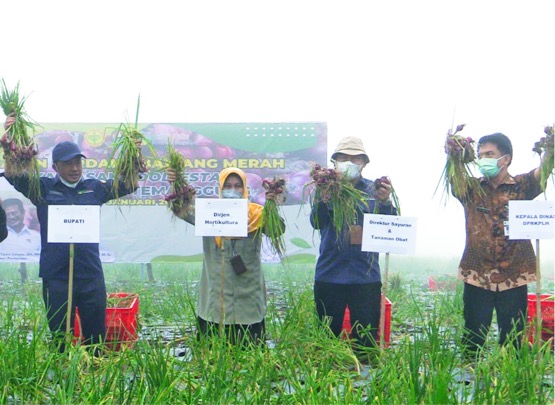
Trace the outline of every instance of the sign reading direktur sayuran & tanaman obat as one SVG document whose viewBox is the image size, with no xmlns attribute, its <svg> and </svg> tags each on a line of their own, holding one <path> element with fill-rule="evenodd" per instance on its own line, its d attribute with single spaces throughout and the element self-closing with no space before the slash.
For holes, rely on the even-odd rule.
<svg viewBox="0 0 555 405">
<path fill-rule="evenodd" d="M 362 251 L 386 253 L 407 254 L 412 254 L 415 252 L 416 240 L 416 226 L 417 222 L 416 218 L 411 217 L 373 214 L 364 214 L 364 218 L 362 244 Z"/>
</svg>

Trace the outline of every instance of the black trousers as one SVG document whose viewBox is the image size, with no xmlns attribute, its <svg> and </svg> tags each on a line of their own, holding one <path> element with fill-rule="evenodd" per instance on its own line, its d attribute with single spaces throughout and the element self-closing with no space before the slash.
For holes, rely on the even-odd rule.
<svg viewBox="0 0 555 405">
<path fill-rule="evenodd" d="M 483 345 L 490 328 L 494 309 L 496 313 L 499 331 L 499 343 L 504 345 L 510 337 L 516 348 L 520 348 L 523 328 L 524 329 L 527 310 L 527 285 L 502 291 L 492 291 L 465 283 L 463 295 L 465 328 L 462 342 L 466 351 L 474 352 Z"/>
<path fill-rule="evenodd" d="M 81 335 L 84 340 L 84 344 L 95 344 L 105 340 L 106 332 L 106 300 L 107 302 L 105 283 L 103 278 L 97 279 L 74 279 L 71 318 L 71 330 L 73 330 L 75 315 L 75 307 L 79 308 L 81 324 Z M 49 327 L 55 343 L 61 352 L 65 351 L 64 339 L 66 328 L 66 321 L 68 297 L 68 280 L 48 279 L 43 279 L 43 298 L 46 308 Z"/>
<path fill-rule="evenodd" d="M 314 298 L 317 312 L 319 319 L 323 322 L 330 321 L 330 328 L 335 336 L 340 336 L 343 324 L 345 309 L 349 305 L 350 316 L 352 328 L 352 336 L 360 346 L 371 347 L 376 346 L 380 317 L 381 290 L 382 282 L 362 284 L 340 284 L 320 282 L 315 282 L 314 287 Z"/>
<path fill-rule="evenodd" d="M 264 344 L 265 340 L 265 322 L 264 319 L 260 322 L 247 325 L 236 324 L 224 325 L 224 333 L 229 342 L 233 344 L 249 345 L 250 344 Z M 220 326 L 219 324 L 207 321 L 200 317 L 197 317 L 198 327 L 198 339 L 205 337 L 217 336 L 219 334 Z"/>
</svg>

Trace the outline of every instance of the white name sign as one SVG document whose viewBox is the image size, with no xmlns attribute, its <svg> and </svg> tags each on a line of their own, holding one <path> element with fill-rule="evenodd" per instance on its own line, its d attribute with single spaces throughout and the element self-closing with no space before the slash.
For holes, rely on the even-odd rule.
<svg viewBox="0 0 555 405">
<path fill-rule="evenodd" d="M 509 202 L 509 239 L 553 239 L 555 235 L 555 219 L 554 202 L 542 200 L 532 201 L 525 201 L 515 200 Z"/>
<path fill-rule="evenodd" d="M 96 205 L 52 205 L 48 207 L 48 226 L 47 239 L 49 243 L 100 243 L 100 206 Z"/>
<path fill-rule="evenodd" d="M 416 218 L 410 217 L 370 214 L 364 214 L 362 245 L 362 251 L 404 254 L 411 254 L 415 252 L 416 238 Z"/>
<path fill-rule="evenodd" d="M 197 198 L 195 201 L 195 236 L 211 236 L 234 237 L 248 237 L 248 203 L 247 199 L 223 199 Z"/>
</svg>

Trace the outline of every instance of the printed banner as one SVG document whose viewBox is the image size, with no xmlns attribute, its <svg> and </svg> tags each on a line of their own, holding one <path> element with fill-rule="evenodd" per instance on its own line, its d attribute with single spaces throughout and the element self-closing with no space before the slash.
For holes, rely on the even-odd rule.
<svg viewBox="0 0 555 405">
<path fill-rule="evenodd" d="M 147 146 L 142 147 L 149 170 L 142 179 L 136 192 L 117 201 L 111 201 L 101 208 L 101 259 L 106 262 L 147 263 L 153 261 L 198 260 L 202 252 L 201 237 L 194 237 L 194 227 L 172 216 L 163 197 L 171 192 L 166 178 L 164 157 L 169 142 L 186 158 L 186 178 L 195 188 L 199 198 L 215 198 L 219 196 L 218 173 L 226 167 L 239 167 L 246 172 L 250 201 L 264 205 L 265 191 L 262 186 L 262 179 L 280 176 L 286 180 L 288 193 L 283 207 L 286 223 L 287 255 L 304 257 L 317 255 L 313 231 L 308 220 L 308 198 L 311 188 L 306 186 L 311 180 L 309 175 L 312 163 L 327 164 L 327 129 L 324 123 L 193 123 L 159 124 L 139 124 L 139 129 L 150 141 L 156 152 L 152 154 Z M 118 124 L 76 124 L 43 124 L 42 131 L 36 135 L 42 176 L 55 177 L 51 159 L 52 148 L 59 142 L 72 141 L 77 143 L 86 157 L 84 165 L 84 178 L 104 180 L 113 178 L 112 163 L 112 147 Z M 4 179 L 0 179 L 1 200 L 16 199 L 23 201 L 23 212 L 16 212 L 8 219 L 9 236 L 0 246 L 0 261 L 38 261 L 39 244 L 38 223 L 34 207 Z M 268 248 L 267 256 L 273 256 Z"/>
</svg>

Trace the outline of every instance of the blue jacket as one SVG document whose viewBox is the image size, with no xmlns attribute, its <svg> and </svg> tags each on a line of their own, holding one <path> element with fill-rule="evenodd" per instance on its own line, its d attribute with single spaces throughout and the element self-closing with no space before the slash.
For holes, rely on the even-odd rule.
<svg viewBox="0 0 555 405">
<path fill-rule="evenodd" d="M 48 205 L 100 205 L 116 197 L 112 192 L 112 180 L 104 181 L 93 179 L 81 180 L 75 189 L 68 187 L 61 182 L 58 176 L 54 178 L 40 177 L 40 192 L 39 196 L 32 198 L 31 202 L 37 207 L 37 216 L 40 224 L 41 242 L 41 248 L 39 274 L 43 279 L 60 279 L 67 280 L 69 273 L 69 243 L 47 243 Z M 103 278 L 103 274 L 99 252 L 99 243 L 75 243 L 74 248 L 74 279 L 88 279 Z M 17 177 L 6 177 L 9 183 L 25 196 L 30 197 L 29 178 L 25 176 Z M 120 196 L 133 192 L 133 190 L 127 190 L 122 182 L 119 191 Z"/>
<path fill-rule="evenodd" d="M 348 238 L 348 232 L 346 227 L 339 237 L 345 240 L 339 240 L 332 220 L 333 212 L 325 203 L 319 202 L 313 205 L 310 217 L 311 225 L 316 229 L 320 230 L 321 237 L 319 253 L 315 273 L 315 281 L 342 284 L 360 284 L 380 282 L 379 254 L 375 252 L 363 252 L 360 245 L 350 245 Z M 376 202 L 374 195 L 374 182 L 361 177 L 355 187 L 368 195 L 368 207 L 359 206 L 357 211 L 357 225 L 363 225 L 364 213 L 373 213 Z M 390 201 L 379 204 L 377 213 L 387 215 L 396 215 L 396 211 Z"/>
</svg>

